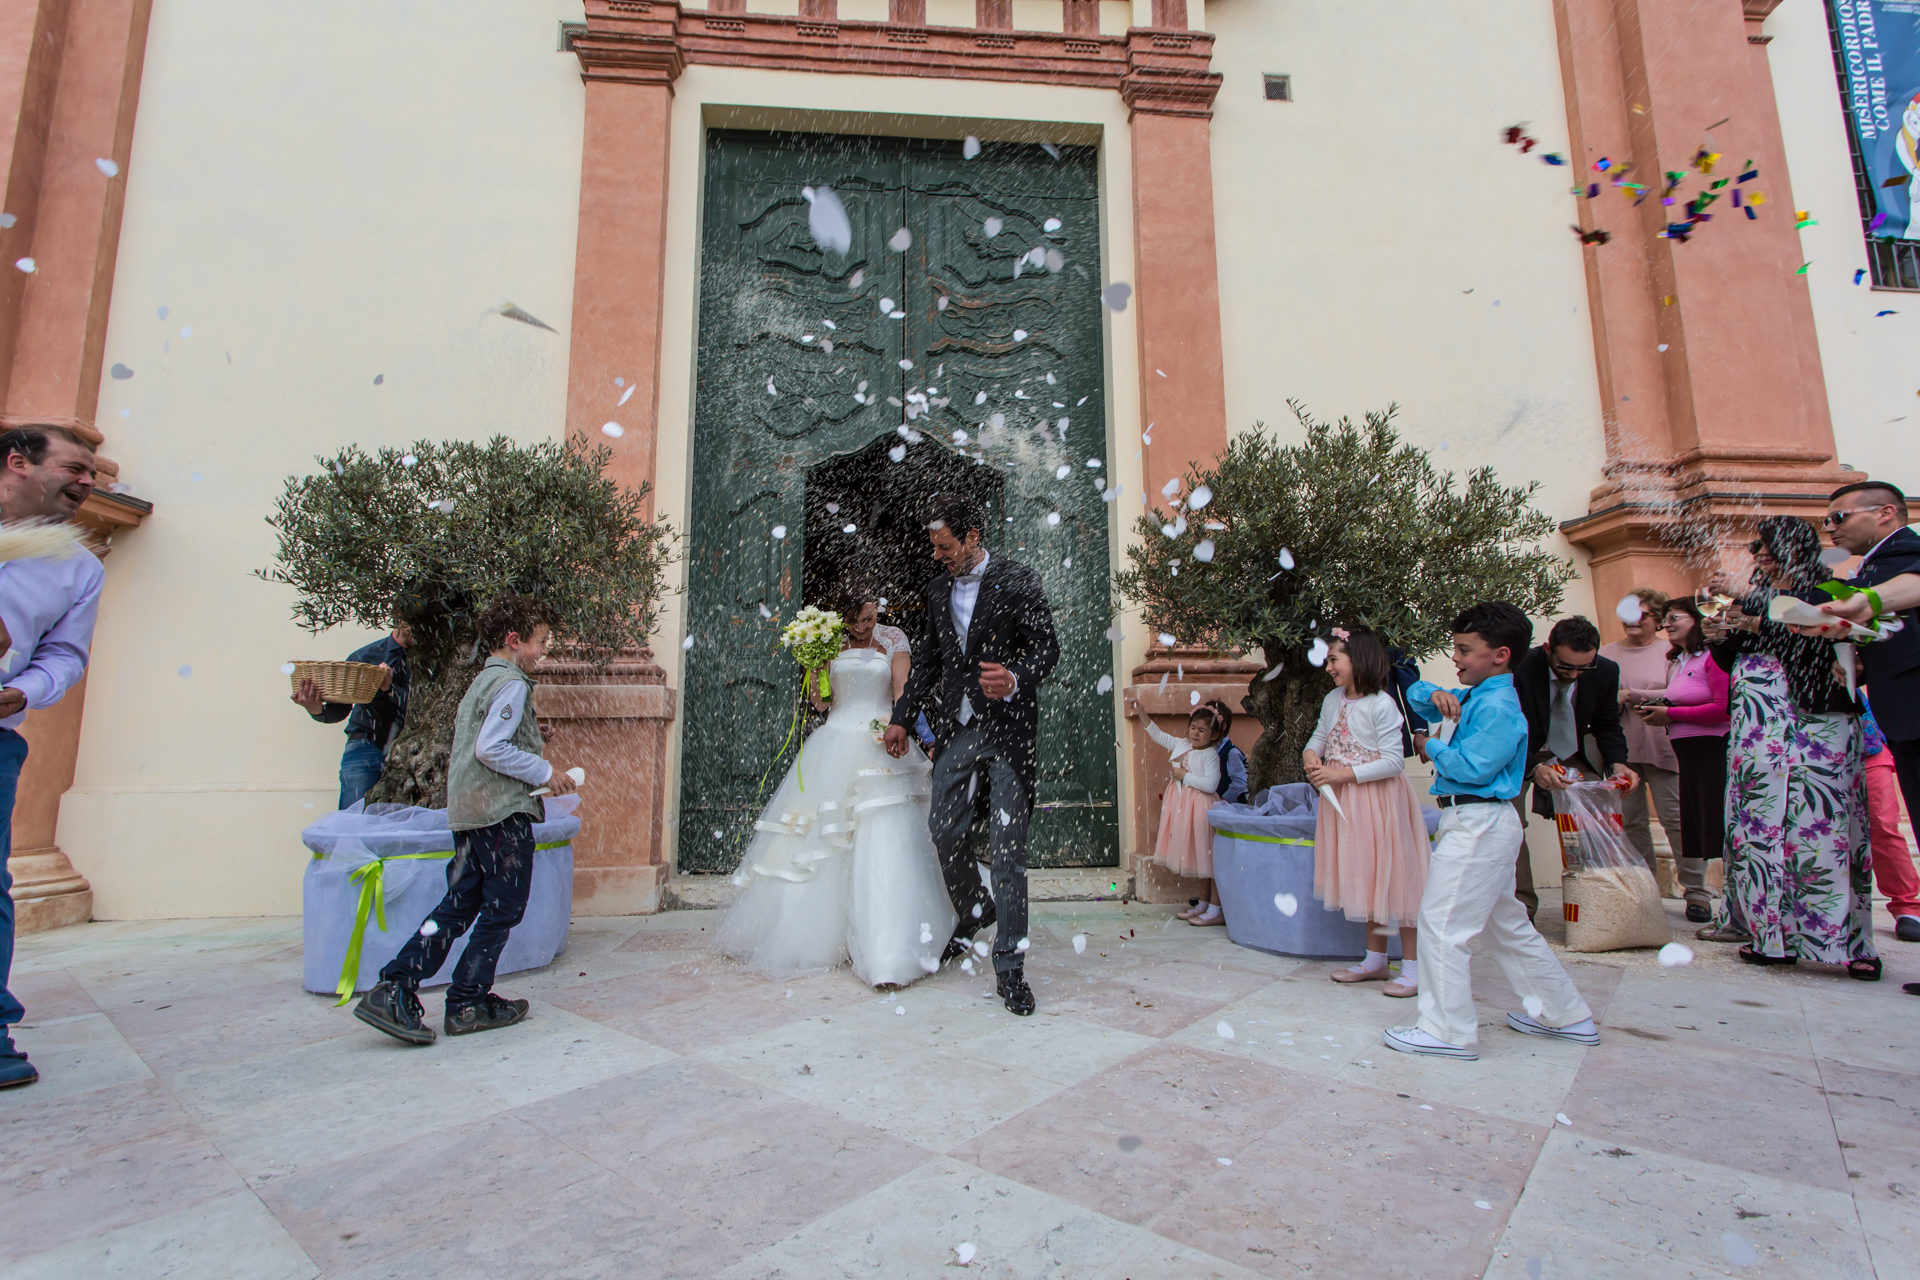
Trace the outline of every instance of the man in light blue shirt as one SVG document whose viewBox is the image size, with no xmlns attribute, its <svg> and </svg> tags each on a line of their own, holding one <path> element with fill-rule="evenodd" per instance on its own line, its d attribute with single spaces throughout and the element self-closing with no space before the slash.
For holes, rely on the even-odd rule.
<svg viewBox="0 0 1920 1280">
<path fill-rule="evenodd" d="M 1423 718 L 1457 722 L 1447 742 L 1436 742 L 1424 731 L 1415 734 L 1416 752 L 1434 767 L 1433 791 L 1443 814 L 1431 855 L 1418 919 L 1421 974 L 1417 1022 L 1385 1031 L 1386 1045 L 1401 1052 L 1477 1059 L 1477 1016 L 1472 996 L 1469 946 L 1479 938 L 1529 1012 L 1507 1014 L 1507 1024 L 1515 1031 L 1597 1045 L 1598 1035 L 1587 1005 L 1513 893 L 1515 856 L 1525 837 L 1513 800 L 1521 790 L 1529 746 L 1528 725 L 1513 687 L 1512 666 L 1531 644 L 1532 625 L 1520 610 L 1502 601 L 1472 606 L 1453 621 L 1453 662 L 1464 689 L 1445 691 L 1423 680 L 1408 690 L 1408 704 Z"/>
<path fill-rule="evenodd" d="M 0 626 L 7 638 L 0 654 L 0 1088 L 28 1085 L 38 1078 L 37 1071 L 11 1041 L 9 1028 L 24 1019 L 24 1009 L 7 989 L 14 943 L 15 915 L 7 863 L 11 849 L 11 819 L 28 743 L 18 731 L 27 710 L 53 705 L 84 676 L 103 576 L 101 561 L 84 549 L 63 557 L 0 562 Z M 93 488 L 95 472 L 92 447 L 76 433 L 51 425 L 27 425 L 0 432 L 0 519 L 66 521 L 75 515 Z"/>
</svg>

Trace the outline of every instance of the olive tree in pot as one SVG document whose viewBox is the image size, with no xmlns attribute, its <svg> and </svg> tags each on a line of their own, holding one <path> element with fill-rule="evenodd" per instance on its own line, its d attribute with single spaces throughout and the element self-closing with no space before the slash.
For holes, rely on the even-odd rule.
<svg viewBox="0 0 1920 1280">
<path fill-rule="evenodd" d="M 474 624 L 490 600 L 510 592 L 538 597 L 553 610 L 557 640 L 571 655 L 599 662 L 643 647 L 656 622 L 677 537 L 668 523 L 648 518 L 645 489 L 626 491 L 602 474 L 611 450 L 550 442 L 522 445 L 497 436 L 486 443 L 421 441 L 405 449 L 348 447 L 332 457 L 319 457 L 316 473 L 289 478 L 268 521 L 279 537 L 274 562 L 258 576 L 295 589 L 294 620 L 313 633 L 348 623 L 381 628 L 397 615 L 412 626 L 411 689 L 406 725 L 388 750 L 384 775 L 367 801 L 444 808 L 454 713 L 471 679 L 485 660 Z"/>
<path fill-rule="evenodd" d="M 1195 466 L 1140 521 L 1114 588 L 1122 601 L 1139 607 L 1152 630 L 1185 644 L 1260 653 L 1264 672 L 1250 681 L 1244 706 L 1264 728 L 1250 762 L 1250 791 L 1304 778 L 1301 755 L 1331 681 L 1319 664 L 1332 627 L 1358 624 L 1376 629 L 1388 645 L 1417 660 L 1450 644 L 1449 622 L 1462 607 L 1479 600 L 1503 599 L 1536 616 L 1554 612 L 1574 571 L 1571 561 L 1539 545 L 1556 531 L 1555 521 L 1531 503 L 1537 485 L 1503 486 L 1491 467 L 1477 468 L 1459 482 L 1422 449 L 1402 441 L 1393 423 L 1398 408 L 1366 414 L 1364 424 L 1319 422 L 1299 403 L 1289 402 L 1305 435 L 1297 444 L 1283 444 L 1261 424 L 1233 438 L 1211 466 Z"/>
</svg>

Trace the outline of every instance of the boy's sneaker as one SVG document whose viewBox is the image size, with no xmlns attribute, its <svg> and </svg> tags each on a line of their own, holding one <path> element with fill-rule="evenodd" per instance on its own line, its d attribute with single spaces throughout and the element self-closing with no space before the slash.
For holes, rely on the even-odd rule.
<svg viewBox="0 0 1920 1280">
<path fill-rule="evenodd" d="M 1524 1014 L 1509 1012 L 1505 1017 L 1510 1028 L 1524 1034 L 1552 1037 L 1590 1046 L 1599 1044 L 1599 1038 L 1595 1024 L 1590 1017 L 1564 1027 L 1551 1027 Z"/>
<path fill-rule="evenodd" d="M 450 1037 L 506 1027 L 525 1019 L 531 1004 L 525 999 L 508 1000 L 488 991 L 480 1000 L 457 1003 L 449 1000 L 446 1006 L 444 1030 Z"/>
<path fill-rule="evenodd" d="M 367 993 L 354 1008 L 354 1016 L 369 1025 L 409 1044 L 426 1045 L 435 1042 L 436 1033 L 424 1024 L 422 1007 L 415 992 L 389 980 L 383 980 Z"/>
<path fill-rule="evenodd" d="M 1478 1057 L 1477 1047 L 1455 1045 L 1442 1041 L 1414 1025 L 1389 1028 L 1383 1035 L 1383 1040 L 1387 1047 L 1406 1053 L 1437 1056 L 1445 1056 L 1476 1061 Z"/>
<path fill-rule="evenodd" d="M 39 1078 L 37 1069 L 32 1066 L 24 1052 L 16 1049 L 0 1052 L 0 1089 L 29 1085 Z"/>
</svg>

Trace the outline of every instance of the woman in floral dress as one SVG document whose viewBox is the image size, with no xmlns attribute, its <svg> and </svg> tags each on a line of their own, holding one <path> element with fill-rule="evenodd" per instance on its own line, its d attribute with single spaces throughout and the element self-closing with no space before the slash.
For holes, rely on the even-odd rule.
<svg viewBox="0 0 1920 1280">
<path fill-rule="evenodd" d="M 1737 627 L 1716 656 L 1733 671 L 1727 795 L 1727 881 L 1725 918 L 1701 935 L 1716 940 L 1748 939 L 1739 951 L 1742 960 L 1760 965 L 1810 962 L 1845 966 L 1850 976 L 1872 982 L 1882 969 L 1872 942 L 1870 860 L 1857 704 L 1835 675 L 1832 642 L 1798 635 L 1766 618 L 1767 601 L 1780 592 L 1819 598 L 1816 584 L 1828 576 L 1820 564 L 1820 537 L 1810 523 L 1793 516 L 1762 520 L 1752 550 L 1756 565 L 1753 588 L 1729 620 Z"/>
</svg>

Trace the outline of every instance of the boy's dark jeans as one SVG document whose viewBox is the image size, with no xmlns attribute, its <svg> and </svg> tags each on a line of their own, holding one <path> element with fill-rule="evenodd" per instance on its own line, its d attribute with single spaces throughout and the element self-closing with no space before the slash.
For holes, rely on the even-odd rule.
<svg viewBox="0 0 1920 1280">
<path fill-rule="evenodd" d="M 428 918 L 439 927 L 428 937 L 417 932 L 395 958 L 381 970 L 381 977 L 412 989 L 439 970 L 454 942 L 472 925 L 472 936 L 452 976 L 446 1002 L 453 1004 L 476 1001 L 492 988 L 496 966 L 511 929 L 522 919 L 528 900 L 534 850 L 531 816 L 514 813 L 498 825 L 454 833 L 455 854 L 448 868 L 448 892 Z"/>
</svg>

